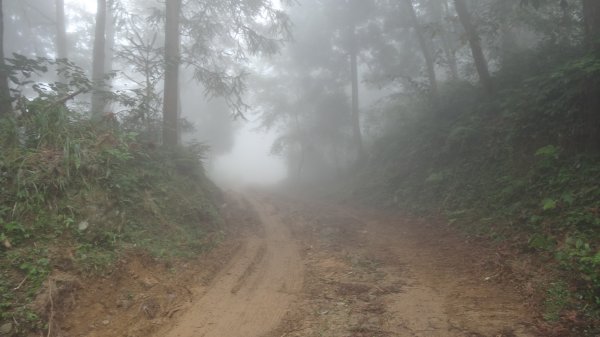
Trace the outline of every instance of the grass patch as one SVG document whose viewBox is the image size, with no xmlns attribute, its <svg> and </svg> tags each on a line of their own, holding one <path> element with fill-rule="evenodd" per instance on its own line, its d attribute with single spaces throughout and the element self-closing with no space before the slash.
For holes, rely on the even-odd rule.
<svg viewBox="0 0 600 337">
<path fill-rule="evenodd" d="M 162 259 L 189 258 L 210 250 L 222 239 L 221 219 L 215 206 L 218 195 L 216 187 L 205 177 L 202 165 L 203 148 L 196 146 L 167 150 L 148 144 L 137 134 L 120 127 L 98 124 L 61 106 L 45 112 L 56 115 L 51 128 L 37 116 L 16 120 L 0 119 L 0 206 L 0 325 L 11 324 L 10 336 L 36 335 L 46 329 L 47 313 L 32 311 L 30 305 L 44 286 L 44 282 L 54 270 L 77 274 L 109 274 L 120 257 L 127 251 L 142 250 Z M 21 139 L 10 136 L 14 127 L 26 130 Z M 54 135 L 59 130 L 60 136 Z"/>
<path fill-rule="evenodd" d="M 543 315 L 544 319 L 551 322 L 556 322 L 560 320 L 561 314 L 568 304 L 570 298 L 572 297 L 568 289 L 566 284 L 562 282 L 558 282 L 556 283 L 552 283 L 547 290 L 546 294 L 546 298 L 544 304 L 544 310 Z"/>
</svg>

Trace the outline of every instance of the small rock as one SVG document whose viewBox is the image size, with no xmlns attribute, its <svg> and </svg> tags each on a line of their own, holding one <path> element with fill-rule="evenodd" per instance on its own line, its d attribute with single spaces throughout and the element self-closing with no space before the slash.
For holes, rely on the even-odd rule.
<svg viewBox="0 0 600 337">
<path fill-rule="evenodd" d="M 154 298 L 150 298 L 143 303 L 140 308 L 142 312 L 146 315 L 148 319 L 154 319 L 160 311 L 160 305 Z"/>
<path fill-rule="evenodd" d="M 81 222 L 78 225 L 78 229 L 81 231 L 85 231 L 89 226 L 89 222 L 86 220 Z"/>
<path fill-rule="evenodd" d="M 103 320 L 102 323 L 103 325 L 107 325 L 111 322 L 108 320 Z"/>
<path fill-rule="evenodd" d="M 371 325 L 376 327 L 380 325 L 380 319 L 377 317 L 371 317 L 367 320 L 367 324 Z"/>
<path fill-rule="evenodd" d="M 133 302 L 132 300 L 128 299 L 122 299 L 118 301 L 117 302 L 117 307 L 119 308 L 123 308 L 127 310 L 128 309 L 132 306 Z"/>
<path fill-rule="evenodd" d="M 0 335 L 8 335 L 12 330 L 12 323 L 8 322 L 10 323 L 6 323 L 0 326 Z"/>
<path fill-rule="evenodd" d="M 152 277 L 145 277 L 140 281 L 144 288 L 149 289 L 153 287 L 159 283 L 159 281 Z"/>
</svg>

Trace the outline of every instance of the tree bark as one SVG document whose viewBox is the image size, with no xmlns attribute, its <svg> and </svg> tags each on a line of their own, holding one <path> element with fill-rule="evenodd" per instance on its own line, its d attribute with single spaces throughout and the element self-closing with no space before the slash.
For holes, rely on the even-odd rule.
<svg viewBox="0 0 600 337">
<path fill-rule="evenodd" d="M 506 63 L 517 50 L 518 47 L 517 42 L 517 37 L 512 24 L 511 19 L 513 16 L 515 2 L 506 0 L 499 3 L 498 13 L 499 17 L 500 33 L 500 59 L 502 63 Z"/>
<path fill-rule="evenodd" d="M 479 77 L 480 81 L 486 92 L 491 95 L 494 91 L 493 83 L 489 71 L 487 62 L 481 46 L 481 41 L 476 29 L 472 22 L 471 17 L 464 0 L 454 0 L 456 10 L 460 21 L 465 30 L 469 43 L 474 61 Z"/>
<path fill-rule="evenodd" d="M 598 113 L 600 106 L 600 96 L 598 95 L 597 88 L 592 78 L 587 78 L 584 92 L 585 96 L 584 106 L 585 120 L 585 127 L 587 135 L 587 147 L 592 151 L 597 152 L 600 148 L 600 117 Z M 583 12 L 585 39 L 585 46 L 588 51 L 597 54 L 600 52 L 600 1 L 596 0 L 583 0 Z"/>
<path fill-rule="evenodd" d="M 359 95 L 358 69 L 357 54 L 356 48 L 351 48 L 350 55 L 351 70 L 352 92 L 352 117 L 353 135 L 354 143 L 357 153 L 357 161 L 362 162 L 365 156 L 363 143 L 362 138 L 360 122 L 359 99 L 358 95 Z"/>
<path fill-rule="evenodd" d="M 67 42 L 66 33 L 66 24 L 64 6 L 64 0 L 55 0 L 56 12 L 56 59 L 64 59 L 68 58 Z"/>
<path fill-rule="evenodd" d="M 93 52 L 93 59 L 92 80 L 93 84 L 92 95 L 92 117 L 97 118 L 104 113 L 105 100 L 103 79 L 105 74 L 105 67 L 106 29 L 106 9 L 107 5 L 106 0 L 97 0 L 97 7 L 95 33 Z"/>
<path fill-rule="evenodd" d="M 107 5 L 106 21 L 107 23 L 105 37 L 105 72 L 109 73 L 113 71 L 113 65 L 114 51 L 116 31 L 115 5 L 115 0 L 108 0 Z"/>
<path fill-rule="evenodd" d="M 163 115 L 163 144 L 168 147 L 176 147 L 179 143 L 179 75 L 180 53 L 180 22 L 181 0 L 166 0 L 166 6 L 165 41 L 165 67 L 164 90 Z"/>
<path fill-rule="evenodd" d="M 447 29 L 448 27 L 445 18 L 448 14 L 448 0 L 437 0 L 435 1 L 430 1 L 431 6 L 433 6 L 432 10 L 434 17 L 434 22 L 439 22 L 442 26 L 441 35 L 442 45 L 446 59 L 450 76 L 452 80 L 459 80 L 458 65 L 456 55 L 456 51 L 449 33 Z"/>
<path fill-rule="evenodd" d="M 428 79 L 430 84 L 430 94 L 434 102 L 438 103 L 438 91 L 436 75 L 435 70 L 435 59 L 432 52 L 430 44 L 426 41 L 422 26 L 419 22 L 418 18 L 413 6 L 412 0 L 404 0 L 407 7 L 411 22 L 416 34 L 420 48 L 426 63 L 426 67 Z"/>
<path fill-rule="evenodd" d="M 113 72 L 113 66 L 114 52 L 116 29 L 115 6 L 115 0 L 108 0 L 107 5 L 106 21 L 107 23 L 105 35 L 105 54 L 104 73 L 109 74 Z M 112 108 L 111 102 L 106 101 L 104 106 L 107 111 L 113 111 Z M 112 82 L 110 79 L 107 84 L 108 88 L 112 86 Z"/>
<path fill-rule="evenodd" d="M 8 81 L 8 75 L 6 69 L 5 59 L 4 54 L 4 23 L 3 6 L 3 2 L 4 1 L 0 0 L 0 117 L 9 116 L 12 112 L 12 108 L 10 92 Z"/>
<path fill-rule="evenodd" d="M 583 0 L 583 17 L 584 21 L 585 41 L 586 46 L 588 50 L 593 51 L 598 51 L 600 48 L 600 1 L 596 0 Z"/>
</svg>

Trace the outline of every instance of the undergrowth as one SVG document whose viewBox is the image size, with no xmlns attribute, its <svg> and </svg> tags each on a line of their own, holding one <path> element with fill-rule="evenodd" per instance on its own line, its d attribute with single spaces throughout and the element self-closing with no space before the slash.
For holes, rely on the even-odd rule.
<svg viewBox="0 0 600 337">
<path fill-rule="evenodd" d="M 67 108 L 59 90 L 55 87 L 39 93 L 35 98 L 19 97 L 20 115 L 0 118 L 0 270 L 0 325 L 4 330 L 3 335 L 20 336 L 47 330 L 48 314 L 34 304 L 49 276 L 55 271 L 90 275 L 111 273 L 120 255 L 130 251 L 149 252 L 157 258 L 167 259 L 192 256 L 210 249 L 220 238 L 220 218 L 214 205 L 218 194 L 216 188 L 205 176 L 201 160 L 207 149 L 199 145 L 170 149 L 162 148 L 123 127 L 111 116 L 101 119 L 91 119 L 80 113 Z"/>
<path fill-rule="evenodd" d="M 559 278 L 546 292 L 546 319 L 570 326 L 574 334 L 592 336 L 600 332 L 597 327 L 600 316 L 600 124 L 598 94 L 600 90 L 600 57 L 586 55 L 561 63 L 534 68 L 526 75 L 522 73 L 519 81 L 502 82 L 502 72 L 497 77 L 499 92 L 493 97 L 487 97 L 469 83 L 450 83 L 442 90 L 442 106 L 433 106 L 425 99 L 416 98 L 395 105 L 395 121 L 375 144 L 368 164 L 363 167 L 353 193 L 364 201 L 392 207 L 397 207 L 419 214 L 442 214 L 450 224 L 473 235 L 486 237 L 494 241 L 509 242 L 524 252 L 538 255 L 547 262 L 548 270 Z M 506 66 L 504 71 L 510 72 L 512 67 Z"/>
</svg>

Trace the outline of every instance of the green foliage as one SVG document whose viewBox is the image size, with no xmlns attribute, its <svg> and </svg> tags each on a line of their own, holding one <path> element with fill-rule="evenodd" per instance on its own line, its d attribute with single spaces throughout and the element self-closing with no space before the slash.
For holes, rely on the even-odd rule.
<svg viewBox="0 0 600 337">
<path fill-rule="evenodd" d="M 600 305 L 600 251 L 597 247 L 595 250 L 589 241 L 590 237 L 586 235 L 576 234 L 574 236 L 570 236 L 566 239 L 562 248 L 555 253 L 557 259 L 565 269 L 576 272 L 579 278 L 584 282 L 584 286 L 580 290 L 586 298 L 590 300 L 596 306 Z"/>
<path fill-rule="evenodd" d="M 530 238 L 528 243 L 531 248 L 546 251 L 552 251 L 556 246 L 556 241 L 554 238 L 537 233 L 534 233 Z"/>
<path fill-rule="evenodd" d="M 542 209 L 545 211 L 552 210 L 556 208 L 557 207 L 557 203 L 556 200 L 548 198 L 547 198 L 542 201 Z"/>
<path fill-rule="evenodd" d="M 567 307 L 571 295 L 565 283 L 560 282 L 551 284 L 547 291 L 546 298 L 544 305 L 544 319 L 549 321 L 554 322 L 559 321 L 561 312 Z"/>
<path fill-rule="evenodd" d="M 559 152 L 558 148 L 552 145 L 548 145 L 538 149 L 535 153 L 536 156 L 544 158 L 549 158 L 558 159 Z"/>
<path fill-rule="evenodd" d="M 78 72 L 70 72 L 68 65 L 61 70 L 67 77 L 68 85 L 37 86 L 36 97 L 17 96 L 22 115 L 0 118 L 0 256 L 0 323 L 18 322 L 17 336 L 36 334 L 44 328 L 45 312 L 33 312 L 28 305 L 35 299 L 47 278 L 63 259 L 71 260 L 66 271 L 99 274 L 110 273 L 118 257 L 132 249 L 146 251 L 161 258 L 190 257 L 208 250 L 223 236 L 219 229 L 220 219 L 214 203 L 215 187 L 205 178 L 202 160 L 208 148 L 200 144 L 168 151 L 150 143 L 128 127 L 121 127 L 117 121 L 91 120 L 64 105 L 63 93 L 75 93 L 86 85 Z M 13 61 L 15 79 L 22 85 L 36 86 L 29 80 L 34 72 L 46 70 L 43 60 L 30 60 L 19 57 Z"/>
<path fill-rule="evenodd" d="M 88 273 L 105 273 L 109 271 L 115 260 L 116 256 L 115 252 L 112 250 L 108 250 L 89 243 L 82 243 L 77 248 L 75 256 L 75 260 L 82 270 Z M 113 248 L 116 248 L 116 240 L 107 238 L 107 240 Z"/>
<path fill-rule="evenodd" d="M 547 292 L 546 319 L 559 320 L 562 309 L 579 310 L 589 317 L 598 316 L 600 309 L 600 153 L 596 145 L 600 131 L 597 114 L 587 110 L 600 88 L 600 57 L 582 56 L 524 77 L 520 82 L 506 82 L 492 99 L 478 96 L 477 91 L 458 86 L 454 90 L 442 91 L 441 101 L 450 103 L 438 108 L 416 102 L 399 102 L 397 109 L 399 113 L 412 105 L 420 115 L 389 127 L 386 134 L 374 145 L 373 158 L 361 174 L 368 181 L 356 187 L 369 202 L 400 207 L 418 214 L 444 213 L 451 224 L 464 230 L 471 235 L 484 236 L 496 241 L 507 240 L 527 252 L 542 255 L 563 279 Z"/>
</svg>

